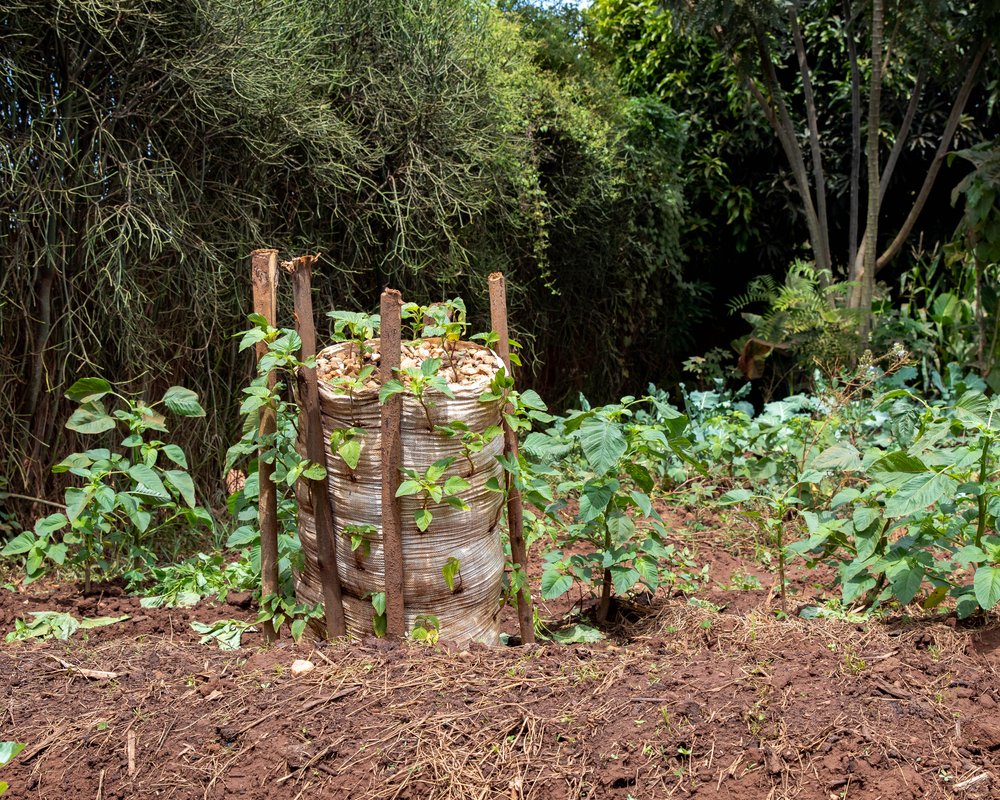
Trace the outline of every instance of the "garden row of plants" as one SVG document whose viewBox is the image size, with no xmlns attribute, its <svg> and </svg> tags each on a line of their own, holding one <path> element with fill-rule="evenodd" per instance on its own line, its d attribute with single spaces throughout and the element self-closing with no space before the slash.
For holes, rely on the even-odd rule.
<svg viewBox="0 0 1000 800">
<path fill-rule="evenodd" d="M 984 382 L 952 365 L 931 377 L 937 395 L 931 400 L 910 388 L 919 376 L 898 344 L 879 358 L 867 353 L 850 373 L 815 377 L 816 392 L 769 403 L 756 414 L 743 389 L 682 390 L 679 404 L 651 385 L 647 395 L 593 408 L 581 396 L 579 408 L 557 418 L 549 415 L 537 394 L 515 392 L 511 378 L 499 371 L 484 399 L 513 401 L 509 420 L 523 437 L 520 458 L 500 458 L 531 508 L 525 524 L 533 562 L 542 564 L 541 597 L 549 601 L 573 593 L 575 614 L 586 610 L 599 627 L 610 620 L 615 600 L 661 589 L 692 594 L 708 576 L 687 550 L 674 545 L 659 508 L 680 504 L 728 505 L 748 520 L 771 555 L 784 614 L 787 559 L 834 566 L 841 608 L 863 611 L 920 600 L 923 609 L 955 609 L 960 618 L 994 607 L 1000 600 L 1000 490 L 996 441 L 1000 427 L 1000 399 L 988 396 Z M 243 465 L 247 477 L 228 497 L 226 514 L 211 513 L 189 475 L 187 457 L 168 437 L 167 416 L 179 421 L 206 413 L 193 392 L 174 386 L 155 404 L 128 397 L 100 378 L 81 378 L 66 395 L 79 405 L 66 424 L 79 435 L 97 437 L 103 446 L 68 455 L 55 469 L 74 476 L 62 509 L 6 543 L 2 556 L 22 559 L 26 582 L 53 570 L 85 581 L 120 579 L 148 605 L 187 605 L 234 591 L 255 591 L 259 573 L 256 454 L 262 444 L 279 486 L 281 592 L 259 600 L 262 619 L 290 626 L 297 637 L 319 610 L 295 603 L 291 570 L 300 564 L 293 486 L 300 476 L 322 476 L 323 466 L 304 460 L 295 450 L 297 412 L 288 389 L 300 362 L 298 336 L 255 317 L 241 347 L 268 344 L 259 375 L 243 392 L 244 437 L 229 450 L 227 468 Z M 380 389 L 383 398 L 406 388 L 428 404 L 449 392 L 447 356 L 405 371 Z M 450 302 L 442 313 L 429 306 L 410 309 L 414 335 L 454 342 L 466 332 L 459 300 Z M 363 343 L 377 333 L 378 317 L 334 311 L 339 337 Z M 434 474 L 406 475 L 401 491 L 455 496 Z M 357 463 L 359 442 L 348 429 L 329 444 L 348 463 Z M 264 407 L 275 408 L 279 426 L 267 442 L 259 440 L 257 418 Z M 239 642 L 240 624 L 219 624 L 203 633 L 223 643 Z M 340 391 L 353 392 L 375 372 L 366 368 L 336 384 Z M 209 549 L 179 562 L 178 554 L 193 542 L 195 530 Z M 485 446 L 484 436 L 443 429 L 441 435 L 468 438 L 470 452 Z M 525 575 L 508 570 L 508 597 L 520 590 Z M 599 636 L 593 628 L 578 625 L 562 638 Z M 356 531 L 351 547 L 365 546 L 365 531 Z M 264 376 L 272 369 L 281 377 L 272 389 Z M 25 622 L 13 638 L 35 635 Z"/>
</svg>

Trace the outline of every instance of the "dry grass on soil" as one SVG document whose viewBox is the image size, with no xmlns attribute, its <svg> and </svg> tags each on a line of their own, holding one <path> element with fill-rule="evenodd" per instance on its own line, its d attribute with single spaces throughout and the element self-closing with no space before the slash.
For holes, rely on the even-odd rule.
<svg viewBox="0 0 1000 800">
<path fill-rule="evenodd" d="M 665 798 L 852 800 L 927 798 L 990 798 L 1000 796 L 1000 716 L 997 712 L 1000 626 L 964 630 L 947 620 L 859 626 L 834 621 L 775 620 L 772 592 L 717 588 L 708 594 L 725 609 L 717 613 L 690 605 L 681 597 L 666 598 L 622 621 L 613 640 L 591 645 L 455 649 L 383 642 L 262 646 L 257 635 L 245 636 L 244 649 L 228 654 L 198 643 L 188 621 L 253 616 L 249 608 L 200 606 L 192 611 L 142 610 L 132 597 L 88 598 L 74 614 L 134 614 L 129 622 L 90 631 L 90 640 L 0 647 L 0 671 L 5 677 L 0 737 L 27 742 L 29 747 L 2 774 L 15 798 L 243 798 L 462 799 Z M 61 594 L 37 598 L 0 591 L 0 622 L 6 631 L 24 611 L 75 603 Z M 301 678 L 290 675 L 292 660 L 309 657 L 317 668 Z M 118 673 L 114 679 L 89 679 L 66 665 Z M 739 559 L 727 555 L 719 570 L 732 572 Z"/>
</svg>

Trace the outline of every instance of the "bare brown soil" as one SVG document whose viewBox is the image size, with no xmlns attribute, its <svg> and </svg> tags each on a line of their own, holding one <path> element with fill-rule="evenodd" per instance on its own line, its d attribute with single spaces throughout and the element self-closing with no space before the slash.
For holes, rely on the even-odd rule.
<svg viewBox="0 0 1000 800">
<path fill-rule="evenodd" d="M 1000 796 L 1000 625 L 963 628 L 950 618 L 857 624 L 775 618 L 774 575 L 751 558 L 756 549 L 749 534 L 720 530 L 718 520 L 677 519 L 678 536 L 712 566 L 710 586 L 698 595 L 723 608 L 716 612 L 675 595 L 624 608 L 610 640 L 590 645 L 465 649 L 384 642 L 278 644 L 266 650 L 257 634 L 247 634 L 241 651 L 226 653 L 199 643 L 189 621 L 254 617 L 249 605 L 202 605 L 190 610 L 146 610 L 116 591 L 82 599 L 71 586 L 43 592 L 0 592 L 0 631 L 30 610 L 55 609 L 86 616 L 132 614 L 131 620 L 61 642 L 0 645 L 0 737 L 29 745 L 2 774 L 13 798 L 289 798 L 486 798 L 556 800 L 567 798 L 656 798 L 850 800 L 929 798 L 991 798 Z M 817 575 L 793 569 L 793 605 L 816 593 Z M 113 680 L 89 679 L 65 665 L 119 673 Z M 311 658 L 316 669 L 294 678 L 288 668 L 296 658 Z M 503 629 L 516 631 L 516 617 L 508 614 Z"/>
</svg>

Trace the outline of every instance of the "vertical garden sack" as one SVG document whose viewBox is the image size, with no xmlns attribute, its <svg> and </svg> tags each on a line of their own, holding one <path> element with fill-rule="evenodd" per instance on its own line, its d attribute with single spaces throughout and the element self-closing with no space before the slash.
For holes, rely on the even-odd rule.
<svg viewBox="0 0 1000 800">
<path fill-rule="evenodd" d="M 502 468 L 496 457 L 503 453 L 500 400 L 480 401 L 502 363 L 490 350 L 469 342 L 454 342 L 436 374 L 446 380 L 454 398 L 433 390 L 425 390 L 421 399 L 408 390 L 403 393 L 401 433 L 403 473 L 408 469 L 442 488 L 453 475 L 465 480 L 451 482 L 463 490 L 435 501 L 426 490 L 398 498 L 401 507 L 406 627 L 409 632 L 420 617 L 436 617 L 441 639 L 497 644 L 499 640 L 498 616 L 505 559 L 499 528 L 504 498 L 497 485 L 502 485 Z M 323 378 L 378 362 L 378 340 L 369 340 L 359 360 L 357 342 L 344 342 L 325 349 L 316 357 L 324 439 L 335 444 L 326 453 L 330 499 L 335 509 L 335 542 L 347 629 L 355 635 L 369 635 L 375 630 L 372 597 L 384 591 L 385 580 L 381 527 L 381 451 L 379 386 L 374 377 L 348 386 Z M 315 519 L 307 489 L 297 489 L 304 566 L 297 578 L 297 593 L 301 602 L 323 601 L 317 558 Z M 403 367 L 416 367 L 441 349 L 440 340 L 428 339 L 404 345 Z M 440 475 L 426 470 L 446 459 L 452 460 Z M 422 531 L 416 521 L 425 521 L 430 511 L 430 524 Z"/>
</svg>

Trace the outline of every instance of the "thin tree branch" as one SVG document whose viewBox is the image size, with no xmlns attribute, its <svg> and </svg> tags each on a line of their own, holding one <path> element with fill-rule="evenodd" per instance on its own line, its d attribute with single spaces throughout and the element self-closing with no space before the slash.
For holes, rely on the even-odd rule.
<svg viewBox="0 0 1000 800">
<path fill-rule="evenodd" d="M 907 138 L 923 91 L 925 79 L 925 71 L 921 68 L 918 73 L 915 85 L 892 149 L 887 160 L 880 179 L 879 198 L 880 206 L 884 198 L 888 185 Z"/>
<path fill-rule="evenodd" d="M 850 275 L 857 256 L 860 207 L 861 124 L 860 72 L 856 45 L 854 39 L 854 22 L 859 12 L 852 13 L 849 0 L 844 0 L 844 14 L 846 22 L 845 35 L 850 64 L 851 84 L 851 108 L 852 116 L 851 139 L 851 163 L 849 177 L 850 187 L 849 234 L 848 261 L 848 275 Z"/>
<path fill-rule="evenodd" d="M 830 245 L 825 180 L 819 136 L 817 111 L 803 35 L 798 18 L 798 3 L 793 0 L 789 9 L 790 22 L 799 69 L 803 83 L 803 90 L 809 135 L 820 239 L 820 245 L 824 251 L 820 260 L 825 262 L 828 268 L 832 265 L 832 257 Z"/>
<path fill-rule="evenodd" d="M 795 130 L 780 86 L 764 32 L 755 24 L 754 31 L 759 54 L 763 68 L 763 79 L 770 95 L 773 112 L 772 126 L 778 135 L 793 172 L 797 188 L 803 203 L 810 240 L 816 259 L 818 269 L 829 271 L 830 267 L 826 252 L 823 247 L 824 238 L 808 180 L 808 175 L 801 148 L 795 135 Z"/>
<path fill-rule="evenodd" d="M 913 228 L 926 202 L 949 149 L 962 114 L 970 96 L 980 67 L 992 44 L 989 38 L 983 40 L 972 61 L 949 115 L 937 152 L 927 172 L 922 186 L 907 217 L 896 236 L 876 262 L 876 273 L 882 269 L 898 254 Z"/>
</svg>

